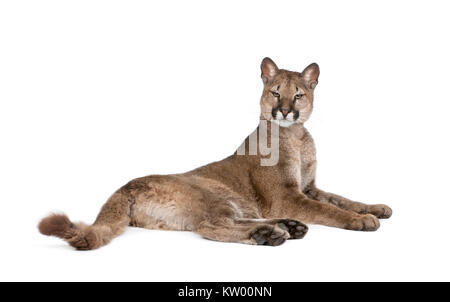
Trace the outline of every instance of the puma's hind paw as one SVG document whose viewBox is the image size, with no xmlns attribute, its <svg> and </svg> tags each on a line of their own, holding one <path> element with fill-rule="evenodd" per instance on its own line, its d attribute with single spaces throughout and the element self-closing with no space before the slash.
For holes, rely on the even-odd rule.
<svg viewBox="0 0 450 302">
<path fill-rule="evenodd" d="M 281 219 L 277 224 L 280 228 L 284 230 L 289 232 L 290 236 L 289 240 L 290 239 L 299 239 L 303 238 L 306 234 L 308 230 L 308 227 L 304 224 L 299 221 L 288 219 Z"/>
<path fill-rule="evenodd" d="M 290 236 L 288 232 L 280 228 L 276 228 L 275 226 L 266 225 L 268 226 L 262 226 L 257 228 L 250 236 L 258 245 L 262 245 L 277 246 L 283 244 Z"/>
</svg>

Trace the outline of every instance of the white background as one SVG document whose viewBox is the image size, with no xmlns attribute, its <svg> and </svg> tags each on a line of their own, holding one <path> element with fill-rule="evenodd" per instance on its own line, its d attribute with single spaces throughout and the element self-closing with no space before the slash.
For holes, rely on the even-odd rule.
<svg viewBox="0 0 450 302">
<path fill-rule="evenodd" d="M 0 5 L 0 62 L 1 200 L 0 281 L 9 281 L 396 281 L 449 280 L 449 134 L 450 91 L 449 86 L 450 54 L 448 4 L 444 1 L 276 1 L 2 1 Z M 130 228 L 108 246 L 89 252 L 75 251 L 61 240 L 40 235 L 36 227 L 38 220 L 51 211 L 64 211 L 72 220 L 92 223 L 102 205 L 115 190 L 133 178 L 146 175 L 183 172 L 230 155 L 259 122 L 259 99 L 262 89 L 259 65 L 264 56 L 269 56 L 282 68 L 300 71 L 311 62 L 317 62 L 321 68 L 313 115 L 306 125 L 315 139 L 318 152 L 318 185 L 326 190 L 368 203 L 386 203 L 394 209 L 392 219 L 382 221 L 378 232 L 366 233 L 314 226 L 303 240 L 293 240 L 275 248 L 208 241 L 193 233 L 158 231 Z"/>
</svg>

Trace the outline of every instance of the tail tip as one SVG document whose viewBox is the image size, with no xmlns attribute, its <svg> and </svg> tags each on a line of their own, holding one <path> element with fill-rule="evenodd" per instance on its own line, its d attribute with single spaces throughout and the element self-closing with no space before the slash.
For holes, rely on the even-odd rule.
<svg viewBox="0 0 450 302">
<path fill-rule="evenodd" d="M 41 234 L 49 236 L 53 236 L 62 237 L 67 230 L 74 226 L 69 219 L 66 214 L 52 214 L 42 219 L 38 225 L 38 229 Z"/>
</svg>

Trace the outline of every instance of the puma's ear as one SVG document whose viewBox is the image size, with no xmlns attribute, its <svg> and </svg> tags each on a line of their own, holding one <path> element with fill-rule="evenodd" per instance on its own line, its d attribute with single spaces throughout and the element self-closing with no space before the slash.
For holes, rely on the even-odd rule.
<svg viewBox="0 0 450 302">
<path fill-rule="evenodd" d="M 265 84 L 272 79 L 278 72 L 278 68 L 276 65 L 270 58 L 267 57 L 263 59 L 261 65 L 261 76 L 264 83 Z"/>
<path fill-rule="evenodd" d="M 318 79 L 320 72 L 318 64 L 314 63 L 312 63 L 304 69 L 304 70 L 301 74 L 307 84 L 308 88 L 314 89 L 318 83 Z"/>
</svg>

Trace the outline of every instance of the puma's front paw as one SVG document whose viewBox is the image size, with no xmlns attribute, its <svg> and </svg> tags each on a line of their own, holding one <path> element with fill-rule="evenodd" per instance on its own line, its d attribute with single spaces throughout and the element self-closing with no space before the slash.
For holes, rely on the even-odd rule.
<svg viewBox="0 0 450 302">
<path fill-rule="evenodd" d="M 254 240 L 255 240 L 258 245 L 265 245 L 276 246 L 280 245 L 286 241 L 290 236 L 288 232 L 280 228 L 274 226 L 268 225 L 266 226 L 262 226 L 257 228 L 250 236 Z"/>
<path fill-rule="evenodd" d="M 375 205 L 369 205 L 368 212 L 369 213 L 379 218 L 384 219 L 391 217 L 392 213 L 392 209 L 388 206 L 383 204 L 377 204 Z"/>
<path fill-rule="evenodd" d="M 358 215 L 358 217 L 353 219 L 347 227 L 347 229 L 361 231 L 374 231 L 378 229 L 380 225 L 378 218 L 371 214 L 366 214 L 362 215 Z"/>
</svg>

